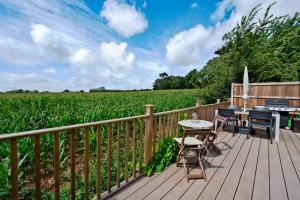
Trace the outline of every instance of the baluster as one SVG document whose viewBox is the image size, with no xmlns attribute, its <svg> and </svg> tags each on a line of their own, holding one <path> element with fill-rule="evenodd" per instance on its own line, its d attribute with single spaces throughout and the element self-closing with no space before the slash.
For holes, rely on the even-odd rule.
<svg viewBox="0 0 300 200">
<path fill-rule="evenodd" d="M 34 138 L 34 143 L 35 161 L 35 193 L 35 199 L 38 200 L 40 199 L 41 195 L 40 178 L 41 180 L 40 167 L 40 140 L 39 135 L 36 135 Z"/>
<path fill-rule="evenodd" d="M 145 132 L 144 127 L 145 127 L 145 123 L 144 121 L 145 119 L 144 118 L 140 120 L 141 124 L 140 133 L 140 142 L 139 149 L 140 147 L 139 152 L 139 173 L 142 174 L 142 170 L 143 154 L 143 144 Z"/>
<path fill-rule="evenodd" d="M 55 186 L 55 199 L 58 200 L 60 199 L 60 167 L 59 150 L 59 132 L 54 132 L 54 168 Z"/>
<path fill-rule="evenodd" d="M 84 150 L 84 180 L 85 188 L 85 192 L 84 197 L 85 195 L 85 200 L 88 200 L 89 198 L 89 129 L 87 126 L 85 129 Z"/>
<path fill-rule="evenodd" d="M 108 151 L 107 156 L 108 162 L 107 166 L 108 170 L 107 183 L 107 189 L 108 193 L 111 193 L 111 143 L 112 137 L 111 139 L 112 135 L 112 124 L 108 124 Z"/>
<path fill-rule="evenodd" d="M 162 128 L 161 125 L 162 127 L 162 122 L 161 118 L 163 117 L 159 116 L 158 117 L 158 151 L 160 151 L 160 147 L 161 137 Z"/>
<path fill-rule="evenodd" d="M 157 126 L 157 119 L 155 116 L 153 119 L 153 139 L 152 146 L 153 152 L 152 150 L 153 154 L 154 156 L 156 152 L 156 138 L 157 130 L 156 132 Z"/>
<path fill-rule="evenodd" d="M 101 197 L 101 126 L 98 125 L 97 128 L 97 184 L 96 182 L 97 186 L 97 199 L 100 199 Z"/>
<path fill-rule="evenodd" d="M 135 179 L 136 175 L 136 142 L 137 144 L 136 132 L 137 124 L 136 119 L 134 119 L 133 124 L 133 176 Z"/>
<path fill-rule="evenodd" d="M 17 141 L 14 137 L 12 140 L 11 138 L 11 168 L 12 186 L 12 199 L 14 200 L 18 200 L 18 169 L 17 152 Z"/>
<path fill-rule="evenodd" d="M 116 180 L 117 182 L 117 187 L 120 187 L 120 171 L 121 155 L 121 122 L 118 122 L 117 125 L 117 178 L 116 176 L 117 180 Z"/>
<path fill-rule="evenodd" d="M 75 192 L 76 188 L 75 183 L 76 179 L 75 178 L 75 164 L 76 166 L 75 159 L 75 136 L 76 130 L 72 129 L 74 130 L 71 130 L 70 141 L 70 152 L 71 156 L 70 154 L 71 164 L 71 199 L 74 200 L 75 200 L 76 196 L 75 197 Z"/>
<path fill-rule="evenodd" d="M 129 154 L 129 145 L 130 129 L 130 121 L 126 121 L 126 140 L 125 155 L 125 180 L 127 184 L 128 181 L 128 170 Z"/>
</svg>

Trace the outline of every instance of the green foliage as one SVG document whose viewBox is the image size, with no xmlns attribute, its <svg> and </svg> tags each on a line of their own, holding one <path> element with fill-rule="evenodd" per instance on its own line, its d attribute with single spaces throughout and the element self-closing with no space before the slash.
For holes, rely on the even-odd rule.
<svg viewBox="0 0 300 200">
<path fill-rule="evenodd" d="M 167 91 L 112 92 L 90 93 L 73 93 L 41 94 L 0 94 L 0 134 L 61 126 L 131 116 L 145 114 L 144 104 L 155 104 L 155 112 L 158 112 L 194 106 L 196 101 L 197 90 L 169 90 Z M 19 196 L 25 199 L 32 199 L 34 194 L 34 142 L 33 138 L 23 138 L 18 140 L 18 148 Z M 41 171 L 42 195 L 43 199 L 54 199 L 53 190 L 53 150 L 54 142 L 53 133 L 40 136 L 40 146 Z M 70 134 L 65 132 L 61 132 L 59 145 L 60 153 L 61 191 L 60 193 L 61 199 L 70 199 Z M 10 145 L 9 141 L 0 141 L 0 199 L 11 199 L 10 151 Z M 84 149 L 84 129 L 79 129 L 76 134 L 76 199 L 84 199 L 83 157 Z M 90 198 L 92 199 L 96 192 L 96 130 L 91 127 L 89 131 L 90 183 Z M 107 126 L 101 126 L 102 155 L 101 172 L 101 190 L 106 192 L 107 186 Z M 112 130 L 112 174 L 111 182 L 113 187 L 116 183 L 117 154 L 116 137 L 117 133 L 116 126 L 113 125 Z M 121 132 L 121 172 L 120 179 L 122 182 L 125 178 L 125 144 L 126 124 L 122 123 Z M 128 175 L 131 176 L 133 172 L 133 148 L 129 149 Z M 137 157 L 139 157 L 139 149 L 141 138 L 139 122 L 137 125 Z M 131 133 L 130 141 L 134 140 Z M 141 167 L 137 164 L 137 170 Z"/>
<path fill-rule="evenodd" d="M 212 103 L 219 99 L 227 99 L 230 95 L 231 82 L 242 83 L 244 67 L 248 66 L 249 82 L 272 82 L 297 81 L 297 73 L 300 69 L 300 16 L 298 12 L 293 16 L 280 16 L 276 17 L 271 14 L 272 3 L 266 10 L 265 13 L 261 19 L 256 20 L 257 13 L 260 12 L 260 4 L 252 9 L 248 16 L 243 16 L 240 22 L 232 30 L 223 36 L 224 45 L 214 53 L 218 56 L 209 61 L 200 71 L 192 71 L 184 77 L 176 77 L 176 79 L 185 79 L 186 83 L 193 88 L 195 87 L 200 88 L 199 96 L 202 98 L 203 103 Z M 164 87 L 159 89 L 163 89 L 174 88 L 175 84 L 172 82 L 168 82 L 168 77 L 155 80 L 154 89 L 160 82 L 164 82 Z"/>
<path fill-rule="evenodd" d="M 175 162 L 178 154 L 178 145 L 175 140 L 174 140 L 171 138 L 167 138 L 161 142 L 160 149 L 161 147 L 160 151 L 155 154 L 152 158 L 149 164 L 149 165 L 144 168 L 144 172 L 147 176 L 151 176 L 154 172 L 159 172 L 163 171 L 166 167 Z"/>
</svg>

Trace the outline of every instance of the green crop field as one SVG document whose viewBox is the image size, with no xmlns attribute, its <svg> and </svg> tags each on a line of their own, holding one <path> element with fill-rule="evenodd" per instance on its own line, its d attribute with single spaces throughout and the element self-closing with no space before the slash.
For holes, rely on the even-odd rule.
<svg viewBox="0 0 300 200">
<path fill-rule="evenodd" d="M 197 98 L 198 90 L 170 90 L 166 91 L 149 91 L 127 92 L 80 93 L 31 94 L 0 94 L 0 134 L 10 133 L 82 123 L 138 115 L 145 113 L 144 104 L 155 104 L 155 112 L 158 112 L 194 106 Z M 33 138 L 18 139 L 19 186 L 20 193 L 19 195 L 25 199 L 32 199 L 34 192 L 34 183 L 33 179 L 34 171 L 34 154 L 33 150 L 34 144 Z M 53 199 L 53 134 L 41 135 L 41 143 L 42 190 L 43 198 Z M 69 134 L 60 133 L 60 140 L 61 190 L 61 199 L 69 199 L 70 192 L 69 151 Z M 9 199 L 11 189 L 10 178 L 10 146 L 9 142 L 0 142 L 0 199 Z M 84 187 L 82 173 L 82 167 L 83 141 L 84 135 L 83 130 L 78 130 L 76 134 L 76 161 L 78 169 L 76 187 L 76 195 L 78 199 L 82 199 L 84 195 Z M 96 137 L 95 130 L 91 128 L 89 141 L 90 147 L 90 197 L 94 196 L 96 188 L 96 170 L 95 166 L 96 146 Z M 101 181 L 102 190 L 106 191 L 106 165 L 107 161 L 105 157 L 106 153 L 105 142 L 107 138 L 105 132 L 105 126 L 102 137 L 103 145 L 103 156 L 101 169 L 104 171 Z M 113 184 L 115 183 L 116 160 L 114 143 L 113 142 L 112 172 Z M 121 157 L 124 158 L 124 142 L 122 142 L 122 153 Z M 124 180 L 124 170 L 121 170 L 121 180 Z M 129 153 L 129 160 L 132 161 L 132 149 Z M 125 140 L 125 132 L 122 131 L 122 141 Z M 131 162 L 129 162 L 129 168 L 132 169 Z M 120 167 L 124 168 L 124 161 Z M 126 128 L 122 126 L 122 130 Z"/>
</svg>

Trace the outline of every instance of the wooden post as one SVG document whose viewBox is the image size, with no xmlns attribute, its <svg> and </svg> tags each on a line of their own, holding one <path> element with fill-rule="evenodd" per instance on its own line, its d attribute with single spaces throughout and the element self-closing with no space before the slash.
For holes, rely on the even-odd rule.
<svg viewBox="0 0 300 200">
<path fill-rule="evenodd" d="M 199 100 L 197 100 L 196 102 L 197 112 L 197 116 L 199 120 L 200 118 L 200 108 L 202 105 L 201 101 Z"/>
<path fill-rule="evenodd" d="M 234 96 L 234 90 L 233 92 L 234 88 L 234 83 L 232 83 L 231 86 L 231 105 L 233 105 L 234 98 L 233 94 Z"/>
<path fill-rule="evenodd" d="M 145 165 L 148 165 L 151 159 L 152 155 L 152 140 L 153 122 L 153 115 L 154 105 L 149 104 L 145 105 L 145 107 L 146 110 L 145 115 L 147 115 L 146 124 L 145 138 L 144 145 L 144 161 Z"/>
</svg>

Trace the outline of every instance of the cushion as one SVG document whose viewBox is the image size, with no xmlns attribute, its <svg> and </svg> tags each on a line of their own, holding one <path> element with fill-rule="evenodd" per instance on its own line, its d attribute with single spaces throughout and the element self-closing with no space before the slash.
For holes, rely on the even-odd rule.
<svg viewBox="0 0 300 200">
<path fill-rule="evenodd" d="M 184 145 L 188 145 L 192 146 L 197 145 L 202 145 L 203 143 L 203 142 L 199 140 L 194 137 L 185 137 L 184 141 Z M 182 143 L 182 138 L 173 138 L 174 140 L 180 144 Z"/>
</svg>

